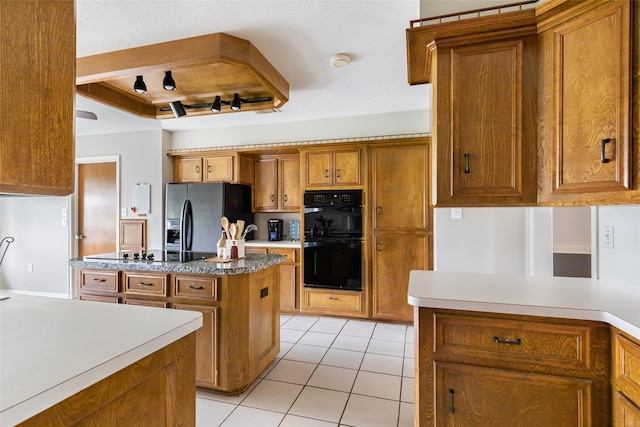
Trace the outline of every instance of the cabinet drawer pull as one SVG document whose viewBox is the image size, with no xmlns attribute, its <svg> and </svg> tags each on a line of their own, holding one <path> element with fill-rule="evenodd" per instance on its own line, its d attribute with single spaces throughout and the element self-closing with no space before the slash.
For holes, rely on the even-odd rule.
<svg viewBox="0 0 640 427">
<path fill-rule="evenodd" d="M 336 297 L 331 297 L 331 296 L 327 298 L 330 300 L 336 300 L 337 302 L 338 298 Z"/>
<path fill-rule="evenodd" d="M 466 174 L 470 173 L 470 155 L 469 153 L 465 153 L 464 155 L 465 161 L 465 166 L 464 173 Z"/>
<path fill-rule="evenodd" d="M 204 288 L 203 286 L 199 286 L 189 285 L 189 289 L 196 290 L 203 290 Z"/>
<path fill-rule="evenodd" d="M 449 412 L 453 414 L 455 412 L 454 401 L 454 396 L 455 392 L 454 389 L 449 389 L 450 404 L 449 408 Z"/>
<path fill-rule="evenodd" d="M 98 282 L 101 283 L 106 282 L 106 279 L 104 279 L 94 278 L 93 280 L 94 282 Z"/>
<path fill-rule="evenodd" d="M 140 282 L 139 281 L 138 286 L 148 287 L 153 286 L 153 283 L 144 282 Z"/>
<path fill-rule="evenodd" d="M 507 339 L 508 340 L 501 340 L 499 337 L 495 336 L 493 338 L 494 343 L 500 344 L 511 345 L 520 345 L 521 343 L 521 339 L 517 338 L 515 340 L 511 341 Z"/>
<path fill-rule="evenodd" d="M 606 138 L 601 140 L 601 162 L 604 163 L 609 163 L 610 161 L 610 159 L 606 158 L 605 153 L 605 145 L 611 142 L 611 140 L 610 138 Z"/>
</svg>

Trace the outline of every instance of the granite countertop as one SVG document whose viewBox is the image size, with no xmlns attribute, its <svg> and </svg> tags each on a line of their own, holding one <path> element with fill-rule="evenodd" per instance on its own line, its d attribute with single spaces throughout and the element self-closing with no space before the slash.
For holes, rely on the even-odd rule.
<svg viewBox="0 0 640 427">
<path fill-rule="evenodd" d="M 150 271 L 184 273 L 197 274 L 230 275 L 246 274 L 253 273 L 284 262 L 285 258 L 283 255 L 275 254 L 261 254 L 247 253 L 245 257 L 238 260 L 221 263 L 199 260 L 185 262 L 153 261 L 141 261 L 114 259 L 88 259 L 74 258 L 69 261 L 69 266 L 96 269 L 119 270 Z"/>
<path fill-rule="evenodd" d="M 122 304 L 109 304 L 92 302 L 12 294 L 0 301 L 0 426 L 11 426 L 26 420 L 65 399 L 164 347 L 195 331 L 202 326 L 202 313 L 183 310 L 161 310 L 156 308 Z"/>
<path fill-rule="evenodd" d="M 408 303 L 417 307 L 437 308 L 498 313 L 602 321 L 614 326 L 640 340 L 640 293 L 618 285 L 595 279 L 560 277 L 527 276 L 426 271 L 417 271 L 410 272 L 408 295 Z"/>
</svg>

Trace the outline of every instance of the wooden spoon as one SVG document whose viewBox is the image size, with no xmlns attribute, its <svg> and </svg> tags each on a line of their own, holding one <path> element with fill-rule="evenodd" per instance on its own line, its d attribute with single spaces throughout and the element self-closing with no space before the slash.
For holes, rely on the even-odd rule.
<svg viewBox="0 0 640 427">
<path fill-rule="evenodd" d="M 245 222 L 244 220 L 238 220 L 236 224 L 236 234 L 235 239 L 240 241 L 243 230 L 244 230 Z"/>
<path fill-rule="evenodd" d="M 236 240 L 236 235 L 237 227 L 235 223 L 231 223 L 229 226 L 229 231 L 232 240 Z"/>
<path fill-rule="evenodd" d="M 223 216 L 220 221 L 221 221 L 221 225 L 225 231 L 228 240 L 233 240 L 233 237 L 230 235 L 229 230 L 229 223 L 228 219 L 224 216 Z"/>
</svg>

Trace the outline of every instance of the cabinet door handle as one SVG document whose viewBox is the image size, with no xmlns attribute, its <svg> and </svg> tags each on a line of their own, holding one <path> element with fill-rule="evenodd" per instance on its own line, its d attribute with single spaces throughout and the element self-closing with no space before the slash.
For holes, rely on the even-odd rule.
<svg viewBox="0 0 640 427">
<path fill-rule="evenodd" d="M 501 340 L 498 336 L 494 336 L 493 339 L 494 343 L 508 345 L 521 345 L 521 339 L 517 338 L 516 339 L 512 341 L 508 339 L 504 340 Z"/>
<path fill-rule="evenodd" d="M 284 196 L 284 201 L 287 202 L 288 200 L 288 196 L 286 193 Z"/>
<path fill-rule="evenodd" d="M 376 248 L 377 252 L 381 252 L 381 243 L 379 242 L 376 243 Z"/>
<path fill-rule="evenodd" d="M 610 159 L 606 158 L 605 153 L 605 145 L 611 142 L 611 140 L 610 138 L 606 138 L 601 140 L 601 162 L 604 163 L 609 163 L 610 161 Z"/>
<path fill-rule="evenodd" d="M 152 283 L 140 282 L 138 284 L 139 286 L 148 287 L 153 286 L 153 284 Z"/>
<path fill-rule="evenodd" d="M 465 166 L 464 173 L 466 174 L 470 173 L 470 155 L 469 153 L 465 153 L 464 155 L 465 161 Z"/>
<path fill-rule="evenodd" d="M 272 193 L 271 198 L 272 203 L 275 199 L 275 197 Z"/>
<path fill-rule="evenodd" d="M 327 169 L 325 169 L 324 177 L 327 178 L 329 178 L 329 170 Z"/>
<path fill-rule="evenodd" d="M 449 389 L 450 404 L 449 408 L 449 412 L 453 414 L 455 411 L 454 400 L 454 396 L 455 392 L 454 389 Z"/>
<path fill-rule="evenodd" d="M 207 168 L 208 173 L 211 173 L 211 165 L 208 165 Z"/>
<path fill-rule="evenodd" d="M 189 289 L 196 290 L 200 290 L 204 289 L 203 286 L 199 286 L 189 285 Z"/>
<path fill-rule="evenodd" d="M 376 210 L 378 218 L 379 217 L 382 215 L 382 210 L 380 206 L 377 206 Z"/>
<path fill-rule="evenodd" d="M 340 176 L 340 169 L 336 169 L 336 177 L 339 178 L 340 178 L 341 174 Z"/>
<path fill-rule="evenodd" d="M 199 173 L 200 171 L 200 166 L 196 166 L 196 173 Z"/>
</svg>

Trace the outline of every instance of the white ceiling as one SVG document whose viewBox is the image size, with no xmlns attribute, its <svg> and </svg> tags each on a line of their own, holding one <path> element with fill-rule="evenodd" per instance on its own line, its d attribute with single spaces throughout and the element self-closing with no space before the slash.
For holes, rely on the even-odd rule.
<svg viewBox="0 0 640 427">
<path fill-rule="evenodd" d="M 275 67 L 290 84 L 289 100 L 278 113 L 264 114 L 245 112 L 162 120 L 143 119 L 78 96 L 75 108 L 96 112 L 98 121 L 76 119 L 76 135 L 109 133 L 163 128 L 172 131 L 277 123 L 428 109 L 430 104 L 427 86 L 409 86 L 407 82 L 405 32 L 410 20 L 421 17 L 421 2 L 417 0 L 115 0 L 77 0 L 77 53 L 79 57 L 206 34 L 221 32 L 249 40 Z M 470 5 L 505 2 L 505 0 L 464 1 L 454 0 L 422 0 L 422 16 L 431 16 L 455 10 L 468 10 Z M 335 68 L 329 64 L 330 55 L 346 52 L 353 60 L 347 68 Z"/>
</svg>

